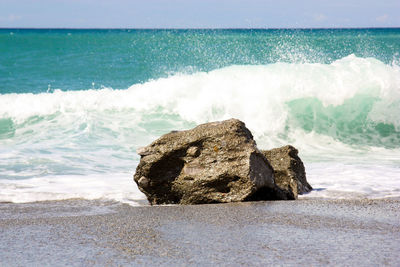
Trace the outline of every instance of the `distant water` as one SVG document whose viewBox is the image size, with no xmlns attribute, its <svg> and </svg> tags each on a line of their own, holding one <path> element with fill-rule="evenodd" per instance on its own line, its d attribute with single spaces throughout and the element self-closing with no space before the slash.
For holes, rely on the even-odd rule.
<svg viewBox="0 0 400 267">
<path fill-rule="evenodd" d="M 0 201 L 25 202 L 73 198 L 97 199 L 102 198 L 137 204 L 144 203 L 144 198 L 131 178 L 139 161 L 136 149 L 149 143 L 159 136 L 172 130 L 186 129 L 201 123 L 234 117 L 243 120 L 253 133 L 260 148 L 272 148 L 290 143 L 297 147 L 306 166 L 308 180 L 316 190 L 304 197 L 351 198 L 400 197 L 400 29 L 242 30 L 39 30 L 1 29 L 0 34 Z"/>
</svg>

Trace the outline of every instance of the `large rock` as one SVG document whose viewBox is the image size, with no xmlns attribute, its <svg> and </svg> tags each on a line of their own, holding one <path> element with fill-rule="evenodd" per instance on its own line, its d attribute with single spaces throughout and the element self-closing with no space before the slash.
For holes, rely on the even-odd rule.
<svg viewBox="0 0 400 267">
<path fill-rule="evenodd" d="M 246 128 L 244 123 L 235 119 L 225 121 L 202 124 L 190 130 L 184 131 L 174 131 L 163 136 L 148 146 L 138 149 L 138 154 L 142 156 L 133 178 L 140 189 L 147 197 L 151 204 L 165 204 L 169 203 L 190 204 L 232 202 L 251 200 L 293 199 L 292 194 L 279 189 L 275 183 L 273 170 L 265 157 L 257 148 L 251 132 Z"/>
<path fill-rule="evenodd" d="M 302 161 L 298 156 L 298 150 L 292 146 L 288 145 L 283 147 L 277 148 L 270 150 L 263 150 L 262 152 L 268 160 L 272 166 L 274 170 L 275 180 L 276 184 L 282 189 L 292 193 L 293 198 L 297 199 L 298 194 L 306 193 L 312 190 L 312 188 L 309 184 L 306 179 L 306 175 L 304 166 Z"/>
</svg>

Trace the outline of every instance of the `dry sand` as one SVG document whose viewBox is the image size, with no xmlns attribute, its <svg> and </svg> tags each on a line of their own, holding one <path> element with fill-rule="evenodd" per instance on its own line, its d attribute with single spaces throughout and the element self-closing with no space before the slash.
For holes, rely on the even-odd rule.
<svg viewBox="0 0 400 267">
<path fill-rule="evenodd" d="M 318 200 L 305 199 L 294 201 L 258 202 L 189 206 L 148 206 L 134 207 L 113 202 L 74 200 L 18 204 L 4 203 L 0 204 L 0 266 L 194 266 L 265 266 L 269 265 L 292 266 L 375 266 L 379 265 L 400 266 L 400 201 L 395 199 L 389 200 Z"/>
</svg>

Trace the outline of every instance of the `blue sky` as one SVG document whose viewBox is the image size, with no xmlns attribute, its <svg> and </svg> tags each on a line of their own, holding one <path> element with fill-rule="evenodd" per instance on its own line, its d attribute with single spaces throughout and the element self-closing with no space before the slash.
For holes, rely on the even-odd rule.
<svg viewBox="0 0 400 267">
<path fill-rule="evenodd" d="M 62 28 L 293 28 L 326 27 L 400 27 L 400 0 L 308 0 L 300 1 L 278 0 L 274 1 L 266 0 L 146 0 L 139 1 L 135 0 L 30 0 L 0 0 L 0 27 Z"/>
</svg>

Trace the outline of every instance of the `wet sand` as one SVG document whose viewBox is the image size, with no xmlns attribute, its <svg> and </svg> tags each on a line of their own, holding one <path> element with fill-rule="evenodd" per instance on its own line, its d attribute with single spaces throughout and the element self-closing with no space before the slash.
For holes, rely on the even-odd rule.
<svg viewBox="0 0 400 267">
<path fill-rule="evenodd" d="M 147 206 L 135 207 L 113 202 L 77 200 L 44 202 L 24 204 L 0 203 L 0 266 L 158 266 L 264 266 L 269 265 L 292 266 L 300 265 L 313 266 L 400 266 L 400 200 L 339 200 L 303 199 L 295 201 L 258 202 L 189 206 Z"/>
</svg>

